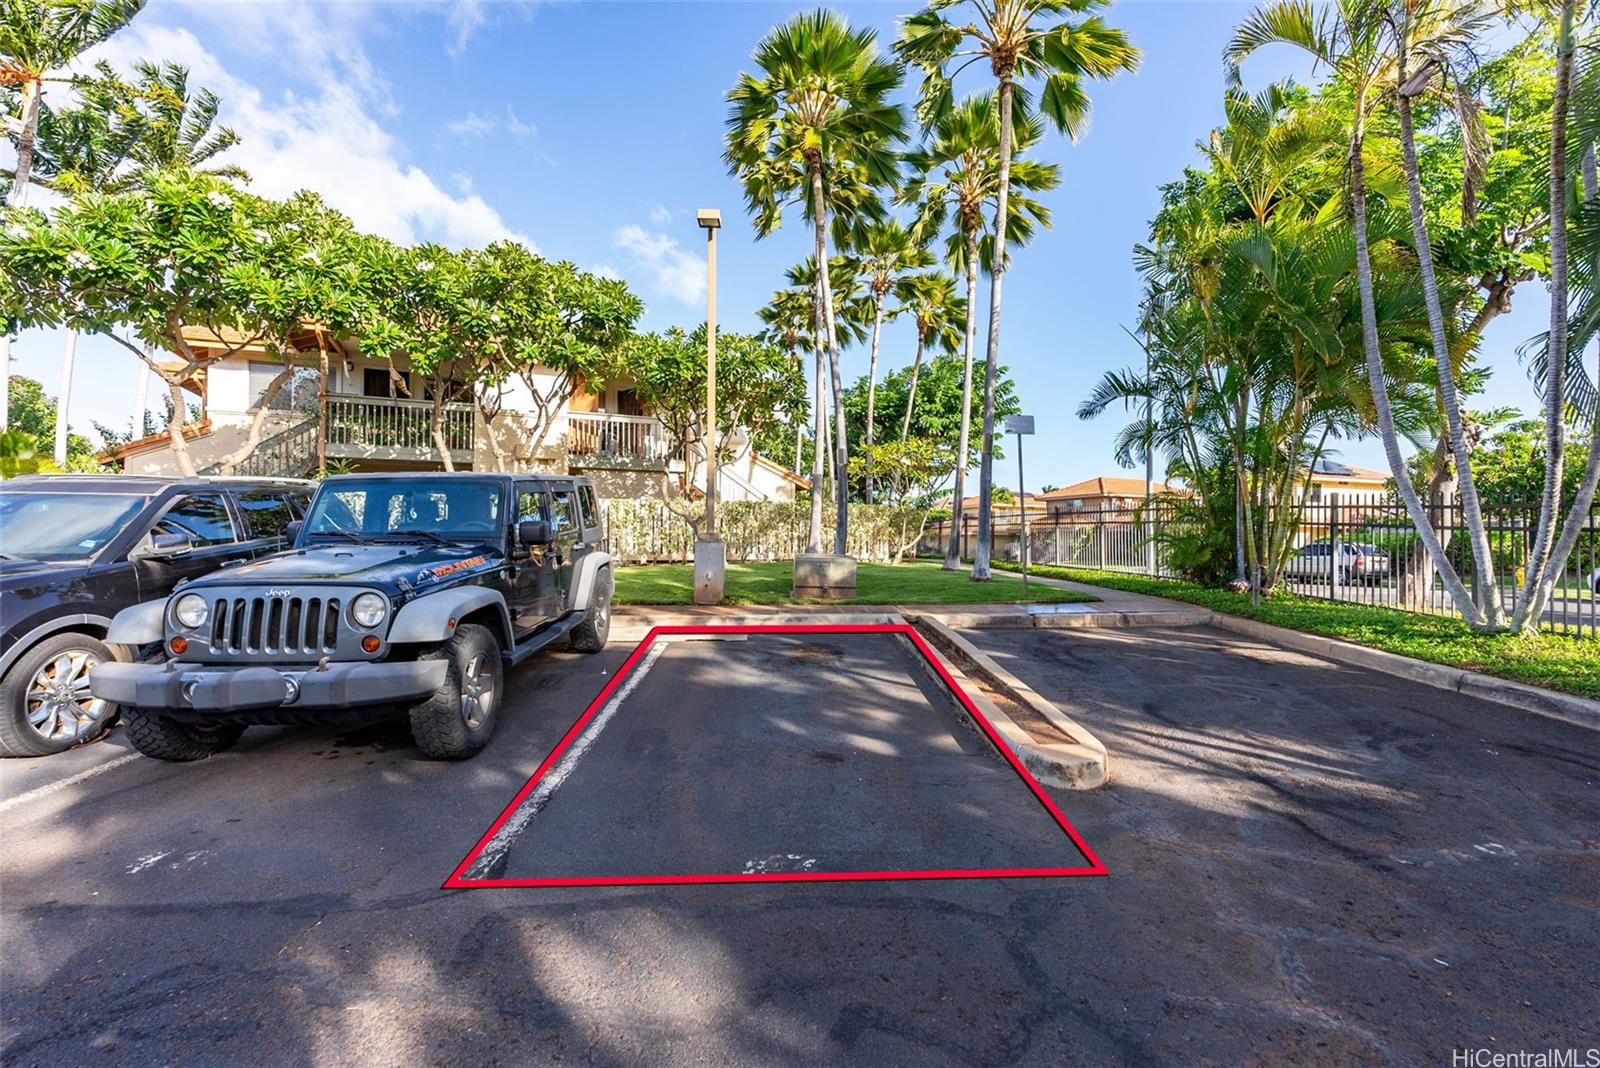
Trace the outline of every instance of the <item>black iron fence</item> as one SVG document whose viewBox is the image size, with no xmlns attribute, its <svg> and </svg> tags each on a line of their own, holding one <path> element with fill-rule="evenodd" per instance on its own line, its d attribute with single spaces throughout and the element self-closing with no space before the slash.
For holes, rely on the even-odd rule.
<svg viewBox="0 0 1600 1068">
<path fill-rule="evenodd" d="M 1338 495 L 1313 500 L 1286 521 L 1289 533 L 1276 581 L 1305 596 L 1427 614 L 1458 614 L 1401 502 L 1389 495 Z M 1193 511 L 1159 497 L 1148 505 L 1028 513 L 1026 538 L 1029 562 L 1173 578 L 1180 576 L 1171 549 L 1185 525 L 1194 525 Z M 1542 630 L 1593 637 L 1600 636 L 1600 509 L 1592 509 L 1540 621 Z M 1484 503 L 1485 529 L 1500 595 L 1508 610 L 1524 578 L 1530 545 L 1536 537 L 1539 513 L 1537 500 L 1491 500 Z M 1432 507 L 1431 519 L 1457 572 L 1481 602 L 1490 593 L 1475 567 L 1469 532 L 1459 500 Z M 1000 513 L 992 521 L 992 553 L 997 560 L 1020 561 L 1023 547 L 1022 524 L 1017 513 Z M 934 521 L 918 548 L 924 554 L 944 553 L 953 529 L 948 522 Z M 970 557 L 977 538 L 976 516 L 968 515 L 958 533 L 961 555 Z"/>
</svg>

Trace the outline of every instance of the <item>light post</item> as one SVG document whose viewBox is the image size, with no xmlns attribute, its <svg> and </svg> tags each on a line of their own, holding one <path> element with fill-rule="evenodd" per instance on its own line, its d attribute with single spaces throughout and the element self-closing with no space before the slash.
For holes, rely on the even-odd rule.
<svg viewBox="0 0 1600 1068">
<path fill-rule="evenodd" d="M 1019 479 L 1018 492 L 1020 533 L 1019 552 L 1019 560 L 1022 576 L 1024 597 L 1027 597 L 1028 581 L 1029 546 L 1025 501 L 1026 497 L 1022 453 L 1022 436 L 1034 434 L 1034 417 L 1029 415 L 1016 414 L 1005 417 L 1005 432 L 1016 434 L 1017 444 Z"/>
<path fill-rule="evenodd" d="M 707 361 L 706 412 L 703 436 L 706 464 L 706 507 L 703 527 L 696 541 L 694 598 L 695 604 L 717 604 L 723 599 L 725 584 L 725 549 L 716 530 L 717 463 L 716 378 L 716 234 L 722 223 L 718 209 L 700 209 L 696 215 L 697 224 L 707 233 Z"/>
</svg>

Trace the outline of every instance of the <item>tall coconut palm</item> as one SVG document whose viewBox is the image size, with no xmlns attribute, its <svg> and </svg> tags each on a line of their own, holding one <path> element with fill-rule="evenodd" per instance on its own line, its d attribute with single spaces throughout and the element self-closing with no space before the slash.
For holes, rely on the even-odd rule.
<svg viewBox="0 0 1600 1068">
<path fill-rule="evenodd" d="M 1553 96 L 1549 166 L 1550 214 L 1550 326 L 1544 342 L 1547 437 L 1547 454 L 1540 522 L 1526 583 L 1519 598 L 1512 626 L 1517 629 L 1535 628 L 1566 561 L 1587 522 L 1600 479 L 1600 409 L 1591 415 L 1594 425 L 1588 462 L 1558 539 L 1555 534 L 1562 476 L 1561 437 L 1567 399 L 1565 381 L 1573 340 L 1573 316 L 1569 303 L 1572 279 L 1571 238 L 1576 235 L 1581 256 L 1587 252 L 1590 262 L 1578 264 L 1579 293 L 1586 297 L 1581 306 L 1589 325 L 1587 333 L 1580 326 L 1577 356 L 1593 330 L 1594 292 L 1600 269 L 1600 184 L 1596 163 L 1596 146 L 1600 139 L 1600 108 L 1596 107 L 1595 90 L 1600 84 L 1600 61 L 1591 45 L 1581 73 L 1577 65 L 1577 24 L 1579 0 L 1560 0 L 1536 5 L 1553 18 L 1556 48 L 1556 82 Z M 1578 170 L 1577 195 L 1581 205 L 1575 235 L 1568 234 L 1569 169 Z M 1583 280 L 1587 275 L 1588 293 L 1584 293 Z"/>
<path fill-rule="evenodd" d="M 1446 332 L 1455 324 L 1446 322 L 1435 270 L 1415 143 L 1414 101 L 1425 94 L 1438 95 L 1447 106 L 1457 106 L 1465 151 L 1465 186 L 1472 188 L 1482 167 L 1484 134 L 1476 108 L 1458 88 L 1456 77 L 1463 58 L 1469 59 L 1473 43 L 1489 27 L 1489 12 L 1480 0 L 1402 0 L 1391 7 L 1389 19 L 1395 57 L 1394 80 L 1409 212 L 1430 331 L 1430 341 L 1439 380 L 1438 394 L 1444 414 L 1451 453 L 1456 459 L 1457 487 L 1481 579 L 1479 587 L 1490 587 L 1487 624 L 1493 625 L 1499 616 L 1499 584 L 1494 579 L 1479 495 L 1470 460 L 1470 445 L 1456 378 L 1456 365 Z M 1561 415 L 1559 401 L 1551 460 L 1559 470 Z M 1553 526 L 1542 522 L 1536 544 L 1548 548 Z"/>
<path fill-rule="evenodd" d="M 851 242 L 852 260 L 858 276 L 865 282 L 872 308 L 865 441 L 868 459 L 864 482 L 864 499 L 870 505 L 874 500 L 874 475 L 871 465 L 871 449 L 874 443 L 874 422 L 878 365 L 882 325 L 889 313 L 887 301 L 898 280 L 908 273 L 931 266 L 933 257 L 913 233 L 897 221 L 885 220 L 862 227 Z"/>
<path fill-rule="evenodd" d="M 69 62 L 122 27 L 143 7 L 145 0 L 0 0 L 0 86 L 16 86 L 20 91 L 20 121 L 16 144 L 16 161 L 7 201 L 10 206 L 24 205 L 27 199 L 44 84 L 67 79 L 58 72 Z M 10 332 L 0 328 L 0 433 L 8 428 Z"/>
<path fill-rule="evenodd" d="M 970 432 L 972 378 L 975 344 L 977 290 L 979 265 L 992 262 L 993 240 L 983 214 L 995 208 L 998 195 L 1000 148 L 998 109 L 993 92 L 974 95 L 935 120 L 929 145 L 905 156 L 911 175 L 901 193 L 902 202 L 917 207 L 916 232 L 929 240 L 943 229 L 947 215 L 954 213 L 955 225 L 947 240 L 947 261 L 965 275 L 969 316 L 963 344 L 963 400 L 953 499 L 952 531 L 961 530 Z M 1008 246 L 1025 244 L 1037 227 L 1051 225 L 1049 209 L 1028 194 L 1052 191 L 1060 182 L 1058 166 L 1020 158 L 1044 136 L 1043 122 L 1019 109 L 1014 123 L 1008 199 Z M 958 539 L 948 540 L 944 569 L 960 568 Z"/>
<path fill-rule="evenodd" d="M 904 447 L 909 437 L 919 378 L 925 351 L 930 345 L 942 352 L 954 353 L 967 332 L 968 302 L 958 293 L 955 279 L 941 272 L 928 272 L 901 278 L 895 286 L 896 296 L 901 303 L 901 313 L 910 317 L 913 323 L 916 345 L 899 443 Z M 894 496 L 899 499 L 899 476 L 897 472 Z"/>
<path fill-rule="evenodd" d="M 998 369 L 1003 277 L 1008 264 L 1006 249 L 1013 147 L 1013 114 L 1019 82 L 1042 81 L 1041 112 L 1074 142 L 1087 128 L 1091 105 L 1084 88 L 1085 80 L 1109 78 L 1137 67 L 1139 54 L 1122 31 L 1108 26 L 1097 16 L 1078 18 L 1083 12 L 1105 5 L 1105 0 L 965 0 L 959 5 L 973 17 L 965 22 L 948 20 L 944 13 L 958 5 L 942 0 L 904 20 L 896 50 L 925 72 L 917 112 L 926 129 L 953 106 L 952 78 L 968 65 L 986 60 L 998 83 L 999 163 L 994 220 L 995 255 L 991 278 L 984 395 L 984 424 L 980 459 L 979 526 L 972 578 L 989 580 L 991 497 L 993 478 L 994 394 Z"/>
<path fill-rule="evenodd" d="M 1498 585 L 1494 581 L 1481 515 L 1471 533 L 1475 565 L 1485 579 L 1486 605 L 1478 606 L 1448 557 L 1410 478 L 1400 447 L 1393 410 L 1385 381 L 1376 312 L 1368 228 L 1365 141 L 1369 121 L 1396 69 L 1389 31 L 1388 10 L 1380 0 L 1337 0 L 1326 6 L 1312 4 L 1309 0 L 1279 0 L 1254 10 L 1235 31 L 1223 54 L 1230 84 L 1239 85 L 1241 64 L 1258 49 L 1274 43 L 1290 44 L 1308 53 L 1317 63 L 1336 72 L 1353 97 L 1348 140 L 1349 203 L 1355 239 L 1364 356 L 1379 432 L 1393 479 L 1410 518 L 1459 612 L 1473 628 L 1498 627 L 1501 615 Z"/>
<path fill-rule="evenodd" d="M 840 348 L 861 343 L 867 336 L 871 312 L 871 304 L 851 263 L 845 256 L 832 256 L 829 262 L 827 285 L 834 311 L 835 331 Z M 816 341 L 823 336 L 817 309 L 817 280 L 814 257 L 808 257 L 786 270 L 785 275 L 790 285 L 788 292 L 797 300 L 803 296 L 811 324 L 808 334 Z M 834 431 L 826 431 L 819 439 L 831 475 L 837 469 L 837 457 L 829 448 Z M 825 410 L 830 392 L 827 384 L 819 374 L 815 382 L 814 397 L 817 406 Z M 830 372 L 836 374 L 837 358 L 830 361 Z"/>
<path fill-rule="evenodd" d="M 901 83 L 900 67 L 878 55 L 875 30 L 853 30 L 839 15 L 821 10 L 799 15 L 772 30 L 758 45 L 753 57 L 759 73 L 743 73 L 731 92 L 724 159 L 743 184 L 747 206 L 755 219 L 758 236 L 766 236 L 779 226 L 785 207 L 798 201 L 813 224 L 813 259 L 820 264 L 829 260 L 829 222 L 837 193 L 894 185 L 898 164 L 892 147 L 904 137 L 904 115 L 888 97 Z M 815 370 L 820 381 L 826 360 L 832 372 L 838 470 L 846 466 L 847 448 L 835 311 L 827 271 L 818 271 L 815 277 L 819 343 Z M 846 479 L 838 479 L 835 554 L 846 553 L 848 518 Z M 821 552 L 821 500 L 813 492 L 807 552 Z M 821 486 L 821 457 L 813 462 L 813 484 Z M 816 414 L 818 441 L 825 416 L 820 405 Z"/>
<path fill-rule="evenodd" d="M 758 310 L 758 317 L 764 325 L 763 333 L 768 341 L 782 348 L 800 375 L 804 378 L 804 362 L 799 353 L 800 346 L 813 334 L 815 318 L 815 298 L 813 288 L 801 289 L 792 287 L 776 291 L 768 304 Z M 796 422 L 793 472 L 798 475 L 802 469 L 803 426 Z"/>
</svg>

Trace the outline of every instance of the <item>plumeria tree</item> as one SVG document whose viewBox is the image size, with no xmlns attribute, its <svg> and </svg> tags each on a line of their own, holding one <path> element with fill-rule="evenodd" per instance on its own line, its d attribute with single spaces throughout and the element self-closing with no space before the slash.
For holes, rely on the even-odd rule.
<svg viewBox="0 0 1600 1068">
<path fill-rule="evenodd" d="M 813 261 L 830 262 L 829 222 L 847 212 L 872 215 L 875 202 L 873 188 L 893 186 L 898 171 L 893 147 L 903 136 L 903 114 L 889 97 L 902 81 L 898 64 L 878 56 L 875 31 L 852 29 L 842 18 L 826 9 L 799 15 L 771 31 L 757 46 L 753 58 L 758 72 L 742 74 L 729 95 L 725 160 L 741 182 L 759 237 L 776 230 L 787 207 L 798 203 L 813 225 Z M 846 553 L 848 524 L 846 464 L 847 446 L 835 310 L 828 271 L 815 272 L 817 327 L 816 379 L 831 371 L 835 430 L 837 513 L 834 552 Z M 812 494 L 807 552 L 821 552 L 822 518 L 820 494 Z M 823 440 L 824 406 L 816 405 L 816 441 Z M 813 461 L 813 485 L 821 486 L 823 470 L 820 453 Z"/>
<path fill-rule="evenodd" d="M 1 312 L 28 326 L 65 327 L 104 333 L 142 360 L 168 387 L 172 412 L 167 430 L 181 470 L 196 473 L 183 431 L 188 411 L 182 396 L 211 365 L 248 349 L 266 347 L 286 360 L 286 324 L 326 308 L 327 290 L 343 267 L 317 248 L 322 224 L 335 217 L 312 198 L 298 198 L 282 206 L 242 194 L 220 177 L 168 169 L 149 176 L 138 189 L 118 194 L 87 194 L 49 212 L 10 209 L 0 233 Z M 155 350 L 174 354 L 175 360 L 158 360 Z"/>
<path fill-rule="evenodd" d="M 1032 82 L 1043 83 L 1039 98 L 1040 112 L 1059 130 L 1074 141 L 1087 130 L 1091 107 L 1084 83 L 1136 69 L 1140 54 L 1123 33 L 1089 12 L 1104 6 L 1104 0 L 940 0 L 903 21 L 897 49 L 902 58 L 922 69 L 923 77 L 917 115 L 926 129 L 953 108 L 953 80 L 962 70 L 976 63 L 986 63 L 997 82 L 999 153 L 993 232 L 995 246 L 991 278 L 981 447 L 978 534 L 972 578 L 989 580 L 991 498 L 993 486 L 994 390 L 999 358 L 1003 276 L 1008 266 L 1007 245 L 1014 123 L 1018 88 Z M 970 17 L 965 20 L 949 17 L 957 10 Z"/>
<path fill-rule="evenodd" d="M 662 494 L 670 510 L 688 523 L 698 537 L 703 511 L 689 499 L 705 460 L 706 332 L 704 324 L 692 332 L 676 328 L 635 337 L 621 352 L 619 370 L 632 376 L 640 398 L 675 440 L 682 443 L 688 468 L 679 485 L 669 473 L 663 475 Z M 761 335 L 719 331 L 717 339 L 717 432 L 719 466 L 736 458 L 728 444 L 741 431 L 753 441 L 771 426 L 797 417 L 806 407 L 806 383 L 796 364 L 783 349 Z"/>
</svg>

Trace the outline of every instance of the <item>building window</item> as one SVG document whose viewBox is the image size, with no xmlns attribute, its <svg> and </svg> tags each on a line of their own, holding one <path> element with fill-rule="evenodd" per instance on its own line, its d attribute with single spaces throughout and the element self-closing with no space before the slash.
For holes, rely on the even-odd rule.
<svg viewBox="0 0 1600 1068">
<path fill-rule="evenodd" d="M 319 384 L 319 373 L 313 368 L 296 368 L 289 380 L 283 384 L 268 404 L 269 410 L 315 410 L 318 402 Z M 267 391 L 284 368 L 281 364 L 266 362 L 250 361 L 248 367 L 251 402 L 250 410 L 254 411 L 260 408 Z"/>
</svg>

